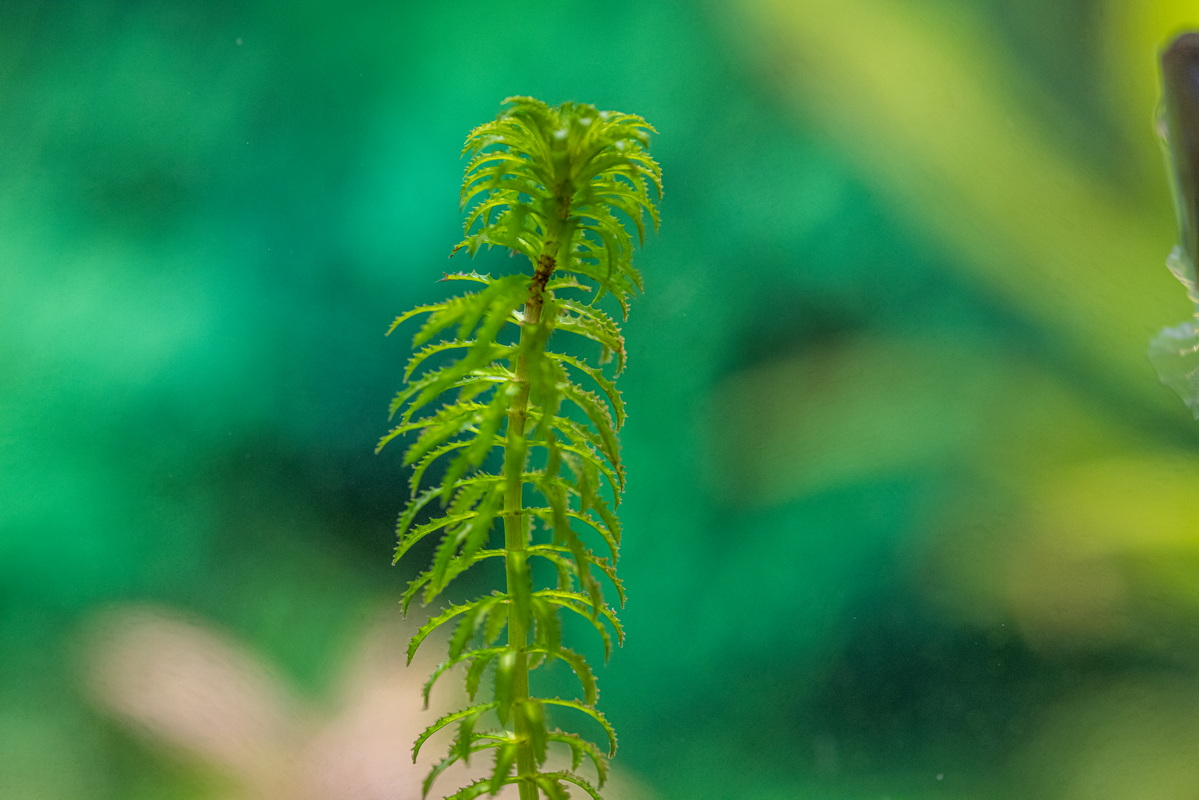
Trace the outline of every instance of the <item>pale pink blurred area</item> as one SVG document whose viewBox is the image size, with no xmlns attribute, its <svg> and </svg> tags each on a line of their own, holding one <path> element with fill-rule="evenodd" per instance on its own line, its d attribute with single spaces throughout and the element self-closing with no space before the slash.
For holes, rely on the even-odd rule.
<svg viewBox="0 0 1199 800">
<path fill-rule="evenodd" d="M 421 687 L 436 663 L 436 643 L 406 667 L 406 643 L 415 629 L 395 612 L 385 612 L 361 637 L 327 698 L 305 698 L 283 675 L 254 654 L 250 646 L 208 624 L 167 608 L 147 605 L 121 605 L 99 612 L 84 629 L 82 661 L 87 691 L 96 707 L 139 733 L 147 741 L 225 777 L 236 793 L 222 796 L 228 800 L 415 800 L 421 797 L 421 784 L 433 763 L 441 758 L 445 745 L 434 737 L 414 765 L 411 757 L 413 740 L 439 716 L 462 705 L 451 679 L 438 683 L 429 710 L 423 707 Z M 479 758 L 468 768 L 457 765 L 443 772 L 429 794 L 430 798 L 453 792 L 487 771 L 488 759 Z M 615 776 L 606 787 L 605 797 L 632 800 L 653 796 L 628 776 Z M 514 786 L 497 796 L 516 797 Z"/>
<path fill-rule="evenodd" d="M 412 764 L 410 743 L 436 716 L 436 711 L 422 709 L 423 660 L 406 669 L 404 648 L 409 632 L 398 618 L 370 627 L 343 672 L 331 699 L 323 703 L 303 698 L 278 671 L 266 665 L 244 644 L 212 626 L 159 606 L 118 606 L 98 614 L 86 631 L 84 663 L 89 693 L 99 709 L 119 719 L 153 743 L 227 775 L 247 800 L 401 800 L 420 797 L 420 785 L 431 758 Z"/>
</svg>

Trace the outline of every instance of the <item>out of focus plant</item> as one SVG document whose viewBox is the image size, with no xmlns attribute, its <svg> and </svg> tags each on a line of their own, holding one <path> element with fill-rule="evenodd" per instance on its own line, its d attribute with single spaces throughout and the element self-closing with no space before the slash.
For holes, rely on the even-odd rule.
<svg viewBox="0 0 1199 800">
<path fill-rule="evenodd" d="M 1186 288 L 1189 299 L 1196 304 L 1196 317 L 1178 326 L 1164 329 L 1152 341 L 1149 353 L 1162 382 L 1177 392 L 1199 420 L 1199 287 L 1196 275 L 1196 265 L 1199 254 L 1199 32 L 1189 32 L 1176 37 L 1161 55 L 1162 97 L 1159 131 L 1165 143 L 1179 230 L 1179 242 L 1168 258 L 1167 265 L 1172 273 Z"/>
<path fill-rule="evenodd" d="M 461 665 L 471 706 L 436 719 L 415 741 L 414 758 L 432 734 L 456 725 L 453 745 L 424 781 L 425 795 L 441 771 L 482 751 L 493 751 L 491 774 L 453 793 L 454 800 L 470 799 L 515 783 L 522 800 L 569 798 L 568 783 L 597 799 L 617 740 L 611 726 L 596 708 L 596 680 L 586 657 L 562 645 L 563 611 L 589 621 L 603 641 L 606 656 L 623 635 L 620 621 L 605 600 L 601 578 L 612 585 L 623 605 L 624 593 L 614 568 L 621 530 L 614 511 L 625 483 L 616 438 L 626 413 L 612 378 L 625 366 L 625 348 L 617 322 L 597 304 L 609 295 L 627 316 L 629 297 L 642 286 L 631 260 L 634 243 L 629 224 L 644 238 L 644 215 L 659 224 L 655 198 L 661 195 L 661 170 L 647 151 L 650 127 L 641 117 L 569 102 L 555 108 L 532 98 L 515 97 L 498 117 L 469 134 L 463 153 L 470 156 L 460 196 L 463 207 L 477 199 L 464 220 L 465 238 L 457 247 L 473 256 L 482 247 L 500 247 L 527 258 L 529 270 L 496 277 L 475 272 L 446 274 L 444 280 L 480 284 L 480 289 L 401 314 L 390 329 L 413 317 L 424 316 L 404 376 L 406 385 L 390 403 L 400 422 L 378 444 L 412 433 L 406 456 L 413 496 L 399 520 L 396 561 L 425 538 L 440 534 L 430 567 L 411 582 L 402 599 L 405 612 L 415 596 L 429 604 L 470 567 L 495 558 L 504 564 L 505 588 L 439 612 L 419 629 L 408 646 L 409 659 L 434 630 L 449 626 L 448 656 L 424 685 L 425 700 L 438 677 Z M 579 699 L 544 698 L 530 690 L 530 672 L 554 661 L 564 662 L 582 685 Z M 607 748 L 551 726 L 548 716 L 575 711 L 595 721 L 606 733 Z M 563 745 L 571 755 L 571 769 L 552 770 L 545 766 L 550 743 Z M 542 589 L 531 567 L 545 563 L 554 580 Z M 596 786 L 578 772 L 584 761 L 594 764 Z M 486 702 L 475 702 L 488 675 L 492 687 Z M 435 461 L 442 470 L 439 481 L 424 485 Z M 480 727 L 486 718 L 499 727 Z"/>
</svg>

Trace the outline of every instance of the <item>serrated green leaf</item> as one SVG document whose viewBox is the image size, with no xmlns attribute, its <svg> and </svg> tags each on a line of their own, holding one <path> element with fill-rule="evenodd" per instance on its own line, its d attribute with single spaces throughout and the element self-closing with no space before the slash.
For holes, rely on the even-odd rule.
<svg viewBox="0 0 1199 800">
<path fill-rule="evenodd" d="M 413 763 L 417 760 L 421 748 L 428 739 L 443 728 L 470 715 L 480 715 L 494 708 L 494 703 L 486 703 L 449 713 L 440 718 L 427 728 L 418 737 L 413 747 Z"/>
<path fill-rule="evenodd" d="M 497 487 L 503 488 L 503 480 L 498 476 L 494 476 L 482 473 L 477 473 L 469 478 L 461 480 L 455 488 L 455 492 L 449 502 L 443 504 L 447 514 L 454 515 L 475 510 L 483 498 L 495 491 Z"/>
<path fill-rule="evenodd" d="M 646 207 L 653 208 L 652 203 L 631 189 L 627 183 L 610 180 L 599 186 L 592 187 L 604 190 L 590 192 L 589 202 L 577 204 L 574 208 L 581 215 L 596 209 L 618 209 L 633 223 L 637 230 L 639 243 L 644 244 L 645 230 L 643 218 Z"/>
<path fill-rule="evenodd" d="M 468 699 L 473 701 L 477 693 L 482 680 L 483 674 L 492 660 L 492 658 L 472 660 L 464 678 L 464 686 Z M 497 711 L 500 709 L 497 704 Z"/>
<path fill-rule="evenodd" d="M 556 515 L 554 508 L 529 508 L 528 511 L 548 522 L 561 536 L 565 536 L 569 526 L 565 520 L 576 520 L 583 523 L 598 534 L 609 547 L 614 562 L 617 557 L 621 531 L 618 519 L 600 498 L 593 497 L 588 511 L 594 511 L 600 516 L 600 520 L 594 519 L 587 514 L 568 509 L 563 510 L 561 516 Z M 544 476 L 535 483 L 538 490 L 549 500 L 554 488 L 563 487 L 562 491 L 570 491 L 574 488 L 561 479 Z"/>
<path fill-rule="evenodd" d="M 490 284 L 494 281 L 489 274 L 482 274 L 472 270 L 471 272 L 454 272 L 444 273 L 439 282 L 456 281 L 471 281 L 486 284 Z"/>
<path fill-rule="evenodd" d="M 564 298 L 560 300 L 563 311 L 554 323 L 556 329 L 572 332 L 600 344 L 605 351 L 613 354 L 616 358 L 615 372 L 619 375 L 624 369 L 626 356 L 623 339 L 615 322 L 600 310 L 591 305 L 579 303 Z"/>
<path fill-rule="evenodd" d="M 484 642 L 489 645 L 493 642 L 497 640 L 507 624 L 508 618 L 507 608 L 503 606 L 494 606 L 488 610 L 484 625 Z"/>
<path fill-rule="evenodd" d="M 451 301 L 447 301 L 431 304 L 417 306 L 402 314 L 396 317 L 384 335 L 389 335 L 401 324 L 405 321 L 425 313 L 434 313 L 443 310 Z"/>
<path fill-rule="evenodd" d="M 448 671 L 459 664 L 469 661 L 473 664 L 477 659 L 487 660 L 507 649 L 502 647 L 488 647 L 464 652 L 453 658 L 445 661 L 438 665 L 422 687 L 422 696 L 424 707 L 428 708 L 430 694 L 437 680 Z"/>
<path fill-rule="evenodd" d="M 507 725 L 511 715 L 514 692 L 514 679 L 517 660 L 517 653 L 511 649 L 507 649 L 495 659 L 493 698 L 497 704 L 496 711 L 501 725 Z"/>
<path fill-rule="evenodd" d="M 479 718 L 487 709 L 462 717 L 458 722 L 458 731 L 450 752 L 457 754 L 463 763 L 469 764 L 469 756 L 476 748 L 471 747 L 475 740 L 474 730 Z M 484 747 L 495 747 L 497 743 L 489 740 Z"/>
<path fill-rule="evenodd" d="M 541 698 L 540 702 L 544 704 L 560 706 L 575 709 L 589 716 L 601 725 L 609 741 L 609 747 L 608 758 L 612 757 L 615 753 L 617 745 L 615 732 L 611 725 L 601 713 L 594 708 L 575 701 L 556 698 Z"/>
<path fill-rule="evenodd" d="M 510 382 L 513 375 L 492 357 L 500 350 L 489 348 L 485 341 L 480 340 L 475 343 L 461 359 L 442 368 L 425 372 L 412 381 L 393 398 L 388 408 L 392 414 L 404 406 L 404 411 L 400 419 L 401 424 L 409 423 L 414 414 L 435 400 L 453 390 L 457 390 L 457 401 L 442 406 L 462 405 L 477 396 Z"/>
<path fill-rule="evenodd" d="M 575 572 L 580 584 L 588 593 L 592 600 L 593 606 L 598 607 L 602 602 L 602 595 L 599 585 L 590 574 L 588 558 L 590 552 L 570 525 L 566 500 L 568 492 L 578 491 L 578 487 L 573 487 L 565 481 L 547 475 L 537 482 L 537 487 L 546 497 L 550 504 L 550 523 L 555 544 L 565 545 L 572 554 L 576 565 Z"/>
<path fill-rule="evenodd" d="M 436 779 L 450 766 L 462 759 L 456 749 L 452 750 L 432 768 L 422 783 L 422 798 L 426 797 Z M 483 750 L 502 746 L 502 742 L 491 740 L 483 741 L 477 740 L 470 746 L 470 752 L 478 752 Z"/>
<path fill-rule="evenodd" d="M 488 785 L 489 793 L 494 795 L 500 790 L 510 775 L 516 760 L 517 748 L 514 742 L 506 741 L 496 750 L 496 756 L 491 776 Z"/>
<path fill-rule="evenodd" d="M 570 444 L 585 451 L 590 447 L 604 456 L 608 460 L 620 488 L 624 489 L 624 478 L 618 450 L 610 449 L 599 435 L 567 417 L 555 416 L 551 421 L 552 428 L 565 436 Z"/>
<path fill-rule="evenodd" d="M 552 605 L 568 610 L 588 620 L 599 634 L 604 643 L 605 659 L 610 658 L 612 646 L 611 637 L 601 618 L 609 623 L 616 634 L 617 643 L 622 645 L 624 637 L 623 627 L 613 610 L 604 605 L 594 605 L 589 596 L 578 593 L 555 590 L 541 590 L 534 593 L 534 600 L 542 599 Z"/>
<path fill-rule="evenodd" d="M 555 773 L 543 773 L 543 775 L 549 775 L 554 777 L 559 780 L 569 782 L 581 788 L 588 793 L 592 800 L 602 800 L 596 788 L 580 777 L 571 773 L 563 771 Z"/>
<path fill-rule="evenodd" d="M 571 751 L 572 770 L 577 772 L 584 758 L 590 759 L 597 773 L 597 783 L 599 787 L 603 786 L 607 779 L 608 771 L 608 760 L 593 743 L 575 734 L 559 731 L 554 731 L 549 734 L 549 741 L 567 744 Z"/>
<path fill-rule="evenodd" d="M 610 292 L 618 302 L 624 319 L 628 319 L 629 307 L 629 297 L 636 291 L 641 291 L 641 280 L 639 272 L 626 259 L 614 258 L 602 241 L 592 242 L 588 231 L 583 230 L 575 240 L 576 250 L 575 257 L 572 262 L 573 271 L 580 277 L 585 277 L 594 283 L 598 289 L 588 305 L 596 305 Z"/>
<path fill-rule="evenodd" d="M 521 275 L 510 275 L 496 280 L 479 294 L 488 301 L 476 309 L 477 315 L 465 317 L 459 324 L 458 338 L 465 339 L 481 320 L 477 334 L 477 340 L 484 342 L 494 341 L 496 333 L 506 325 L 514 323 L 513 312 L 522 306 L 527 298 L 527 279 Z M 476 358 L 475 363 L 483 363 L 484 354 Z"/>
<path fill-rule="evenodd" d="M 477 294 L 469 294 L 464 296 L 451 298 L 437 305 L 429 317 L 413 337 L 413 346 L 419 347 L 441 331 L 459 321 L 464 314 L 469 313 L 474 304 L 479 302 Z M 398 322 L 404 321 L 402 316 L 393 325 L 393 329 Z"/>
<path fill-rule="evenodd" d="M 470 606 L 464 613 L 450 638 L 447 649 L 450 658 L 454 658 L 466 650 L 469 642 L 477 630 L 482 617 L 491 608 L 499 604 L 505 604 L 509 601 L 507 595 L 496 592 L 490 595 L 478 599 L 469 604 Z"/>
<path fill-rule="evenodd" d="M 392 407 L 406 406 L 401 417 L 401 423 L 409 422 L 415 413 L 439 398 L 447 401 L 442 407 L 465 404 L 489 391 L 498 390 L 512 378 L 501 366 L 480 360 L 476 363 L 468 363 L 469 353 L 463 359 L 442 369 L 423 374 L 393 399 Z M 451 402 L 447 396 L 451 392 L 455 392 L 455 399 Z"/>
<path fill-rule="evenodd" d="M 472 440 L 467 439 L 447 443 L 431 450 L 414 465 L 409 480 L 410 492 L 415 496 L 419 491 L 422 479 L 429 466 L 441 456 L 462 448 L 468 447 L 472 444 Z"/>
<path fill-rule="evenodd" d="M 446 584 L 476 564 L 491 558 L 503 558 L 506 554 L 504 550 L 483 550 L 472 554 L 469 558 L 460 556 L 452 560 L 448 568 Z M 401 598 L 401 610 L 406 615 L 412 601 L 421 588 L 428 584 L 432 577 L 432 568 L 425 571 L 410 581 Z"/>
<path fill-rule="evenodd" d="M 473 510 L 454 515 L 444 515 L 436 518 L 418 527 L 406 532 L 398 545 L 393 558 L 393 563 L 397 563 L 402 556 L 414 545 L 431 533 L 469 519 L 477 514 Z"/>
<path fill-rule="evenodd" d="M 446 532 L 435 553 L 429 581 L 426 586 L 423 601 L 426 605 L 433 600 L 461 570 L 454 570 L 450 567 L 457 561 L 468 559 L 482 548 L 493 529 L 499 506 L 503 498 L 503 484 L 496 483 L 491 485 L 480 499 L 474 511 L 462 515 L 461 523 L 446 527 Z"/>
<path fill-rule="evenodd" d="M 395 427 L 386 434 L 376 446 L 376 453 L 397 436 L 410 431 L 423 430 L 424 432 L 405 454 L 404 462 L 407 466 L 418 461 L 425 453 L 451 437 L 464 433 L 476 420 L 475 415 L 486 407 L 480 404 L 469 402 L 459 402 L 444 406 L 432 415 L 413 422 L 408 422 Z"/>
<path fill-rule="evenodd" d="M 403 378 L 405 382 L 409 382 L 416 369 L 431 357 L 448 351 L 463 349 L 469 350 L 478 348 L 485 354 L 480 358 L 484 363 L 496 361 L 509 355 L 513 349 L 511 345 L 503 345 L 490 341 L 452 339 L 429 344 L 419 350 L 411 356 L 405 367 Z"/>
<path fill-rule="evenodd" d="M 570 800 L 569 794 L 554 774 L 546 773 L 538 773 L 534 779 L 540 791 L 545 796 L 546 800 Z"/>
<path fill-rule="evenodd" d="M 460 605 L 453 605 L 428 621 L 420 627 L 410 640 L 407 651 L 407 663 L 410 664 L 419 647 L 431 633 L 443 624 L 469 611 L 482 603 L 494 600 L 494 596 L 488 596 Z"/>
<path fill-rule="evenodd" d="M 576 276 L 572 275 L 565 275 L 565 276 L 553 278 L 546 283 L 546 291 L 551 293 L 561 290 L 577 289 L 586 292 L 592 292 L 591 288 L 579 282 Z"/>
<path fill-rule="evenodd" d="M 588 445 L 579 446 L 569 443 L 555 442 L 553 446 L 557 448 L 561 453 L 569 453 L 588 461 L 604 476 L 610 488 L 614 500 L 617 504 L 620 498 L 621 484 L 621 478 L 604 459 L 600 457 L 599 453 Z M 533 446 L 549 447 L 547 442 L 533 442 Z M 557 475 L 557 471 L 549 469 L 547 465 L 546 473 Z"/>
<path fill-rule="evenodd" d="M 563 553 L 570 552 L 567 548 L 559 546 L 542 544 L 531 546 L 528 551 L 531 556 L 539 556 L 551 561 L 555 566 L 559 565 L 572 576 L 577 575 L 577 566 L 573 559 L 564 558 Z M 621 607 L 625 604 L 626 597 L 623 585 L 611 563 L 606 559 L 597 557 L 589 551 L 588 558 L 590 565 L 599 568 L 616 589 Z"/>
<path fill-rule="evenodd" d="M 566 648 L 559 647 L 552 651 L 535 649 L 529 652 L 541 652 L 547 656 L 561 660 L 567 664 L 575 674 L 583 691 L 583 702 L 590 706 L 594 706 L 598 696 L 598 688 L 594 674 L 585 658 L 580 654 Z"/>
<path fill-rule="evenodd" d="M 451 795 L 447 796 L 444 800 L 472 800 L 486 793 L 495 793 L 490 791 L 492 781 L 488 778 L 483 778 L 475 781 Z M 517 777 L 511 777 L 500 781 L 501 786 L 506 785 L 519 783 L 521 779 Z"/>
<path fill-rule="evenodd" d="M 571 553 L 569 548 L 562 545 L 546 544 L 530 546 L 529 552 L 530 556 L 540 557 L 550 562 L 555 568 L 558 577 L 557 588 L 564 591 L 571 591 L 579 584 L 578 565 L 572 554 L 570 558 L 563 554 Z"/>
<path fill-rule="evenodd" d="M 621 396 L 614 383 L 607 378 L 600 369 L 591 366 L 579 359 L 569 355 L 547 352 L 546 356 L 564 363 L 568 364 L 582 372 L 594 381 L 607 398 L 615 420 L 614 428 L 618 429 L 622 427 L 625 419 L 625 409 Z"/>
<path fill-rule="evenodd" d="M 541 592 L 535 592 L 530 600 L 530 607 L 536 624 L 534 628 L 534 641 L 538 649 L 545 650 L 552 652 L 561 646 L 561 622 L 552 603 L 538 597 Z"/>
<path fill-rule="evenodd" d="M 443 487 L 434 487 L 413 501 L 401 516 L 397 524 L 397 535 L 398 543 L 393 560 L 395 564 L 415 544 L 431 533 L 444 527 L 461 522 L 477 513 L 472 507 L 479 498 L 488 490 L 502 483 L 502 477 L 481 473 L 457 481 L 458 496 L 443 515 L 430 520 L 415 528 L 411 527 L 420 511 L 443 493 Z"/>
<path fill-rule="evenodd" d="M 548 736 L 544 709 L 541 700 L 534 698 L 526 698 L 514 708 L 514 714 L 518 714 L 523 717 L 529 739 L 529 745 L 536 763 L 543 764 L 547 756 Z"/>
<path fill-rule="evenodd" d="M 475 435 L 468 448 L 453 460 L 447 468 L 443 481 L 447 486 L 452 485 L 455 481 L 469 470 L 479 468 L 488 455 L 497 444 L 506 445 L 506 440 L 498 435 L 499 428 L 507 416 L 512 397 L 507 391 L 497 391 L 492 400 L 481 414 L 474 431 Z"/>
<path fill-rule="evenodd" d="M 576 208 L 575 212 L 582 222 L 579 226 L 581 230 L 590 231 L 599 236 L 608 252 L 608 262 L 614 269 L 622 271 L 630 263 L 633 249 L 633 241 L 623 223 L 611 213 L 606 205 L 590 205 L 585 208 Z"/>
</svg>

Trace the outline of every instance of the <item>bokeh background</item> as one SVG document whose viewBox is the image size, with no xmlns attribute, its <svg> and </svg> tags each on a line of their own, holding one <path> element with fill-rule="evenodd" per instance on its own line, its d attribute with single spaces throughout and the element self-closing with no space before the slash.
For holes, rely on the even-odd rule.
<svg viewBox="0 0 1199 800">
<path fill-rule="evenodd" d="M 412 700 L 426 672 L 404 673 L 396 599 L 416 565 L 389 566 L 394 519 L 406 498 L 400 452 L 372 455 L 408 351 L 406 339 L 381 335 L 397 312 L 443 295 L 436 281 L 459 234 L 460 142 L 514 93 L 640 113 L 660 129 L 652 145 L 667 178 L 663 229 L 638 256 L 648 286 L 628 322 L 625 538 L 628 643 L 601 672 L 602 706 L 621 734 L 619 797 L 734 799 L 1028 798 L 1174 800 L 1199 794 L 1199 426 L 1156 378 L 1144 355 L 1149 338 L 1192 310 L 1162 263 L 1174 240 L 1173 217 L 1154 125 L 1156 50 L 1170 34 L 1199 21 L 1196 4 L 1182 0 L 564 0 L 425 2 L 15 0 L 0 6 L 0 798 L 23 800 L 412 797 L 419 774 L 408 764 L 407 741 L 431 717 Z"/>
</svg>

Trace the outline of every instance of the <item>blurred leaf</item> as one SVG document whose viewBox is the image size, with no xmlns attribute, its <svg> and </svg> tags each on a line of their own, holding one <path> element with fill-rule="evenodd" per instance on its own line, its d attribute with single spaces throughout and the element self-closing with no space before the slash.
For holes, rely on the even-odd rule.
<svg viewBox="0 0 1199 800">
<path fill-rule="evenodd" d="M 882 478 L 916 469 L 934 469 L 977 447 L 977 439 L 1003 399 L 1003 374 L 975 350 L 946 341 L 908 341 L 865 338 L 785 358 L 735 373 L 716 388 L 707 412 L 717 457 L 711 467 L 711 486 L 729 502 L 748 505 L 777 504 L 841 484 Z"/>
<path fill-rule="evenodd" d="M 800 5 L 782 0 L 745 0 L 740 4 L 755 27 L 749 47 L 779 75 L 778 91 L 840 142 L 910 224 L 940 238 L 970 275 L 1060 337 L 1097 374 L 1124 384 L 1143 401 L 1161 410 L 1169 400 L 1151 378 L 1144 361 L 1144 344 L 1163 320 L 1177 319 L 1183 304 L 1161 265 L 1169 248 L 1168 221 L 1148 215 L 1086 171 L 1048 136 L 1012 89 L 1008 62 L 965 7 L 936 4 L 935 14 L 920 15 L 896 0 L 811 0 Z M 1145 119 L 1145 137 L 1152 136 L 1151 120 Z"/>
<path fill-rule="evenodd" d="M 1199 738 L 1199 697 L 1190 681 L 1141 674 L 1138 678 L 1085 687 L 1046 709 L 1034 734 L 1028 739 L 1015 760 L 1016 773 L 1022 781 L 1023 796 L 1075 800 L 1171 800 L 1199 795 L 1199 767 L 1194 755 Z"/>
</svg>

